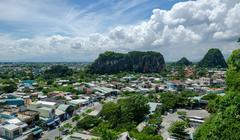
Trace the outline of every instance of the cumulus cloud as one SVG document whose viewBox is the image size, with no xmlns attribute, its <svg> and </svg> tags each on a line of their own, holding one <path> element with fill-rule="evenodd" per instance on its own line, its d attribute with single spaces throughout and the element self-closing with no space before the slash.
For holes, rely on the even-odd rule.
<svg viewBox="0 0 240 140">
<path fill-rule="evenodd" d="M 181 54 L 191 53 L 196 48 L 196 46 L 206 48 L 199 52 L 206 51 L 207 48 L 212 47 L 218 47 L 224 51 L 227 45 L 229 45 L 229 49 L 238 48 L 236 43 L 234 48 L 233 42 L 240 36 L 239 27 L 240 29 L 240 2 L 236 0 L 199 0 L 195 1 L 180 2 L 174 5 L 170 10 L 154 9 L 152 15 L 149 20 L 142 23 L 136 26 L 132 27 L 118 27 L 110 31 L 110 37 L 116 42 L 124 42 L 123 44 L 128 46 L 132 50 L 140 48 L 150 49 L 165 50 L 164 48 L 170 49 L 172 52 L 177 51 L 181 48 L 186 51 Z M 191 51 L 185 50 L 184 48 L 190 48 L 191 46 Z"/>
<path fill-rule="evenodd" d="M 15 40 L 10 37 L 0 36 L 0 47 L 11 55 L 7 56 L 2 52 L 1 52 L 5 58 L 12 59 L 17 58 L 24 59 L 34 58 L 34 56 L 59 56 L 66 57 L 66 60 L 84 60 L 82 61 L 92 60 L 97 57 L 98 54 L 107 50 L 126 52 L 136 50 L 143 50 L 141 51 L 152 50 L 162 52 L 167 60 L 175 60 L 183 56 L 187 56 L 194 60 L 200 59 L 207 50 L 212 47 L 221 49 L 226 57 L 234 49 L 240 47 L 234 42 L 240 35 L 240 2 L 237 0 L 196 0 L 176 3 L 170 10 L 154 9 L 152 14 L 149 19 L 136 25 L 120 26 L 115 27 L 104 33 L 96 33 L 84 36 L 85 37 L 72 37 L 57 35 L 46 37 L 27 39 L 19 39 Z"/>
</svg>

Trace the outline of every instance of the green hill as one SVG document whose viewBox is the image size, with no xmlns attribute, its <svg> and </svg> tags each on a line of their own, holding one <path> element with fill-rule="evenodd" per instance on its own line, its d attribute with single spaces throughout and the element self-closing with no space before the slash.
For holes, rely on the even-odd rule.
<svg viewBox="0 0 240 140">
<path fill-rule="evenodd" d="M 181 66 L 187 66 L 192 64 L 192 62 L 191 62 L 185 57 L 181 58 L 178 62 L 177 60 L 176 65 Z"/>
<path fill-rule="evenodd" d="M 113 52 L 108 51 L 104 53 L 99 55 L 99 56 L 92 64 L 89 68 L 90 72 L 94 73 L 103 74 L 109 74 L 121 72 L 125 71 L 136 72 L 144 73 L 159 72 L 164 68 L 165 64 L 164 58 L 163 57 L 161 53 L 149 51 L 150 52 L 143 52 L 135 51 L 127 53 L 126 54 Z"/>
<path fill-rule="evenodd" d="M 226 68 L 227 66 L 227 64 L 220 50 L 215 48 L 211 48 L 213 49 L 210 49 L 204 57 L 198 64 L 199 67 L 216 68 Z"/>
</svg>

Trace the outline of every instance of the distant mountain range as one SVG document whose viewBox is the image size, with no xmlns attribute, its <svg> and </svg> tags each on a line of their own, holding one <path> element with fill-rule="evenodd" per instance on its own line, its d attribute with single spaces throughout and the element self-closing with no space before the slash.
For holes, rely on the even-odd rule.
<svg viewBox="0 0 240 140">
<path fill-rule="evenodd" d="M 162 54 L 158 52 L 148 51 L 150 52 L 143 52 L 135 51 L 124 54 L 125 53 L 119 53 L 108 51 L 107 52 L 100 54 L 98 58 L 89 66 L 89 71 L 93 73 L 104 74 L 109 74 L 121 72 L 137 72 L 144 73 L 159 72 L 164 69 L 165 63 L 164 58 Z M 218 49 L 210 49 L 207 53 L 199 63 L 197 63 L 197 66 L 201 67 L 212 68 L 226 68 L 227 64 L 220 50 Z M 176 61 L 176 65 L 181 66 L 187 66 L 193 64 L 186 58 L 184 57 L 177 62 Z"/>
</svg>

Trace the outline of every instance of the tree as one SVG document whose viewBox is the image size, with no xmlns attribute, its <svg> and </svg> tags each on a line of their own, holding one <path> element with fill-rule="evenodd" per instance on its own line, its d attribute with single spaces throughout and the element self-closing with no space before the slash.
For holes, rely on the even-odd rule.
<svg viewBox="0 0 240 140">
<path fill-rule="evenodd" d="M 200 127 L 198 128 L 194 137 L 198 140 L 203 140 L 207 139 L 216 140 L 227 140 L 225 139 L 234 140 L 239 140 L 240 138 L 240 120 L 239 116 L 240 114 L 239 112 L 240 108 L 236 106 L 232 105 L 230 105 L 230 106 L 226 108 L 226 110 L 213 116 L 208 120 Z"/>
<path fill-rule="evenodd" d="M 3 85 L 1 91 L 2 89 L 3 93 L 11 93 L 15 91 L 16 91 L 17 87 L 18 86 L 14 83 L 8 83 L 10 84 Z"/>
<path fill-rule="evenodd" d="M 117 133 L 110 129 L 104 128 L 99 129 L 101 130 L 100 133 L 101 131 L 100 135 L 101 133 L 101 139 L 104 140 L 115 140 L 117 137 Z"/>
<path fill-rule="evenodd" d="M 68 123 L 65 124 L 61 127 L 59 127 L 59 131 L 61 132 L 66 131 L 63 133 L 67 134 L 71 133 L 72 128 L 73 128 L 72 124 Z"/>
<path fill-rule="evenodd" d="M 176 94 L 170 93 L 163 93 L 162 95 L 161 93 L 160 100 L 160 101 L 166 110 L 171 109 L 175 109 L 178 101 L 178 96 Z"/>
<path fill-rule="evenodd" d="M 101 112 L 101 115 L 104 120 L 109 121 L 112 125 L 113 128 L 116 128 L 118 126 L 126 127 L 131 126 L 131 123 L 138 123 L 144 120 L 146 115 L 149 113 L 149 107 L 147 99 L 143 96 L 141 95 L 137 95 L 139 96 L 132 96 L 126 99 L 123 99 L 119 100 L 117 104 L 116 104 L 112 102 L 104 104 L 103 108 Z"/>
<path fill-rule="evenodd" d="M 101 121 L 96 117 L 91 116 L 87 116 L 85 117 L 81 120 L 78 122 L 77 123 L 77 128 L 82 129 L 90 129 L 98 125 Z"/>
<path fill-rule="evenodd" d="M 151 125 L 149 125 L 144 128 L 143 133 L 154 135 L 156 135 L 158 131 L 157 126 Z"/>
<path fill-rule="evenodd" d="M 227 72 L 226 76 L 227 74 L 226 82 L 228 87 L 226 87 L 230 90 L 235 91 L 240 91 L 240 49 L 236 49 L 238 50 L 233 51 L 231 56 L 229 57 L 228 62 L 229 67 L 228 68 Z"/>
<path fill-rule="evenodd" d="M 202 68 L 198 67 L 197 69 L 196 76 L 198 77 L 202 77 L 206 76 L 208 72 L 206 68 Z"/>
<path fill-rule="evenodd" d="M 73 74 L 73 70 L 68 68 L 67 66 L 59 65 L 55 65 L 53 66 L 49 69 L 43 72 L 45 73 L 43 74 L 45 79 L 59 78 L 69 76 Z"/>
<path fill-rule="evenodd" d="M 163 140 L 163 138 L 159 135 L 154 135 L 145 133 L 141 133 L 134 131 L 132 131 L 131 130 L 130 135 L 137 140 Z"/>
<path fill-rule="evenodd" d="M 133 121 L 137 122 L 138 123 L 139 123 L 144 120 L 145 117 L 148 113 L 149 115 L 149 110 L 150 108 L 148 104 L 147 104 L 148 102 L 146 98 L 144 96 L 140 95 L 136 95 L 136 96 L 131 97 L 127 99 L 126 99 L 124 104 L 122 104 L 122 109 L 129 113 L 133 113 Z"/>
<path fill-rule="evenodd" d="M 110 123 L 111 121 L 112 127 L 116 127 L 118 123 L 119 124 L 121 120 L 121 111 L 117 104 L 116 104 L 112 102 L 109 102 L 104 104 L 101 112 L 101 116 L 102 116 L 104 120 L 108 120 Z"/>
<path fill-rule="evenodd" d="M 219 96 L 216 94 L 208 94 L 202 97 L 203 100 L 207 100 L 210 101 L 208 100 L 213 100 L 217 98 Z"/>
<path fill-rule="evenodd" d="M 187 132 L 185 130 L 187 127 L 187 123 L 183 121 L 177 121 L 173 123 L 172 123 L 169 129 L 168 130 L 171 135 L 180 139 L 185 139 L 186 135 L 187 137 Z"/>
<path fill-rule="evenodd" d="M 109 123 L 104 122 L 100 124 L 96 127 L 94 129 L 93 127 L 93 132 L 101 136 L 101 140 L 115 140 L 117 137 L 118 133 L 111 129 L 109 128 L 111 127 Z"/>
<path fill-rule="evenodd" d="M 81 117 L 79 115 L 75 115 L 72 119 L 73 122 L 80 120 Z"/>
<path fill-rule="evenodd" d="M 220 102 L 222 97 L 220 96 L 219 95 L 216 99 L 212 100 L 209 101 L 207 107 L 208 108 L 206 108 L 209 113 L 216 113 L 218 110 Z"/>
</svg>

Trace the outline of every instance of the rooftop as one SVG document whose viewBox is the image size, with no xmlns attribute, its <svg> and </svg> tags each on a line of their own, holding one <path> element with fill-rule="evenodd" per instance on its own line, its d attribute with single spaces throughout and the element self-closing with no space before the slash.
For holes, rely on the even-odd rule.
<svg viewBox="0 0 240 140">
<path fill-rule="evenodd" d="M 71 105 L 62 104 L 60 104 L 57 109 L 64 111 L 68 110 L 66 109 Z"/>
<path fill-rule="evenodd" d="M 52 111 L 52 108 L 44 107 L 40 107 L 42 108 L 38 108 L 42 110 Z"/>
<path fill-rule="evenodd" d="M 19 124 L 23 122 L 21 121 L 17 118 L 15 118 L 7 120 L 8 123 L 13 124 Z"/>
<path fill-rule="evenodd" d="M 14 124 L 7 124 L 3 126 L 4 128 L 10 131 L 15 130 L 19 128 L 20 127 Z"/>
<path fill-rule="evenodd" d="M 54 102 L 42 101 L 38 101 L 35 103 L 40 104 L 42 104 L 52 106 L 56 105 L 56 103 Z"/>
</svg>

